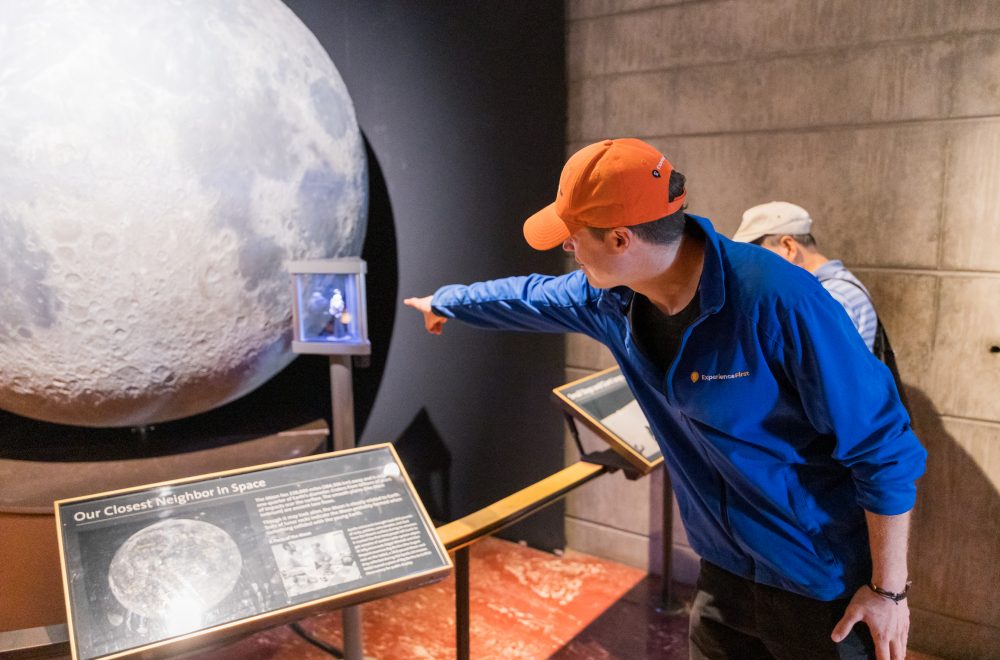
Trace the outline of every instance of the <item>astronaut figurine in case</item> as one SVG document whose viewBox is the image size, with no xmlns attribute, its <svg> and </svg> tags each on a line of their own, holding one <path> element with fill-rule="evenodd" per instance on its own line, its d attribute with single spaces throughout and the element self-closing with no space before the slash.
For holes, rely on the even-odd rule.
<svg viewBox="0 0 1000 660">
<path fill-rule="evenodd" d="M 288 262 L 287 267 L 292 276 L 294 299 L 293 315 L 294 333 L 292 348 L 297 353 L 370 355 L 370 344 L 367 334 L 364 276 L 366 272 L 366 263 L 360 259 L 329 259 L 320 260 Z"/>
</svg>

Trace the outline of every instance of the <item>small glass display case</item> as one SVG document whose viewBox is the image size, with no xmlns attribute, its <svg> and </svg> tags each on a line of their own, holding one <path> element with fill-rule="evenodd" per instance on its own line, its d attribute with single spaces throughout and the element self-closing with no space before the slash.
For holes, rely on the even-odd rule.
<svg viewBox="0 0 1000 660">
<path fill-rule="evenodd" d="M 358 258 L 287 262 L 286 266 L 292 277 L 293 291 L 293 351 L 297 353 L 367 355 L 372 351 L 368 337 L 365 286 L 366 263 Z"/>
</svg>

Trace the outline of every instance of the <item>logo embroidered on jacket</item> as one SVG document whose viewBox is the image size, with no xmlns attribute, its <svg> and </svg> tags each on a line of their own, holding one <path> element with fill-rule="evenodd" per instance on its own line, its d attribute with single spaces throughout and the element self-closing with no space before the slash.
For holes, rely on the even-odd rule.
<svg viewBox="0 0 1000 660">
<path fill-rule="evenodd" d="M 700 381 L 728 380 L 748 377 L 751 371 L 747 370 L 725 374 L 700 374 L 696 371 L 692 372 L 690 378 L 693 383 Z"/>
</svg>

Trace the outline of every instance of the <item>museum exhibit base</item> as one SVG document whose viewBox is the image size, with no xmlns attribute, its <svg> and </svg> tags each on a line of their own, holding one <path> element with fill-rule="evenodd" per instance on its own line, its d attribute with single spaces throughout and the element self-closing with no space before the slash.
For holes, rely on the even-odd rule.
<svg viewBox="0 0 1000 660">
<path fill-rule="evenodd" d="M 656 461 L 632 451 L 624 451 L 614 445 L 603 451 L 586 451 L 577 431 L 573 417 L 567 415 L 571 432 L 581 452 L 580 461 L 485 508 L 438 528 L 437 535 L 446 550 L 453 555 L 456 572 L 456 642 L 458 659 L 469 658 L 470 638 L 469 580 L 470 576 L 469 549 L 471 545 L 527 517 L 565 496 L 571 491 L 603 474 L 622 469 L 629 478 L 640 478 L 655 466 Z M 348 414 L 334 415 L 335 426 L 329 440 L 323 427 L 323 440 L 337 450 L 347 450 L 354 445 L 351 375 L 351 355 L 330 355 L 331 408 Z M 346 657 L 360 657 L 362 638 L 360 610 L 352 607 L 348 600 L 336 604 L 343 610 L 344 650 Z M 672 507 L 664 506 L 664 568 L 669 571 L 670 563 L 669 553 Z M 49 642 L 47 649 L 43 646 L 35 650 L 51 650 L 60 642 L 57 631 L 33 631 L 36 639 Z M 314 612 L 311 608 L 267 621 L 273 625 L 291 623 Z M 662 610 L 674 610 L 670 587 L 666 586 L 658 604 Z M 222 635 L 206 636 L 197 643 L 204 645 L 223 641 Z M 238 629 L 229 631 L 227 642 L 237 635 Z M 92 483 L 87 485 L 87 492 L 95 492 Z M 0 637 L 0 652 L 5 642 L 4 638 Z M 205 473 L 204 467 L 193 472 Z"/>
<path fill-rule="evenodd" d="M 485 508 L 437 528 L 437 534 L 446 550 L 454 555 L 456 571 L 456 637 L 459 658 L 469 658 L 469 549 L 471 545 L 517 522 L 566 496 L 569 492 L 603 474 L 619 469 L 620 465 L 608 466 L 584 460 L 580 461 Z M 68 631 L 64 624 L 45 631 L 39 629 L 18 632 L 19 640 L 0 634 L 0 652 L 6 651 L 21 654 L 17 657 L 46 657 L 38 654 L 51 653 L 67 644 Z M 20 647 L 14 646 L 15 641 L 23 642 Z M 300 612 L 295 618 L 306 616 Z M 289 621 L 274 622 L 279 625 Z M 608 459 L 614 461 L 616 456 Z"/>
<path fill-rule="evenodd" d="M 27 636 L 13 632 L 65 626 L 66 615 L 60 574 L 53 501 L 103 490 L 111 490 L 212 471 L 219 471 L 315 454 L 325 450 L 329 433 L 322 419 L 289 430 L 261 437 L 216 438 L 209 448 L 153 457 L 124 460 L 90 461 L 45 461 L 0 459 L 0 561 L 0 583 L 3 587 L 3 596 L 0 600 L 0 652 L 32 640 L 43 639 L 46 633 L 36 631 Z"/>
<path fill-rule="evenodd" d="M 74 659 L 172 657 L 333 609 L 343 609 L 440 580 L 450 573 L 453 565 L 391 444 L 380 444 L 55 501 L 70 637 Z"/>
<path fill-rule="evenodd" d="M 676 614 L 682 612 L 686 606 L 673 590 L 673 580 L 668 577 L 673 575 L 673 489 L 669 471 L 663 465 L 662 506 L 661 528 L 662 538 L 661 546 L 662 558 L 662 574 L 664 578 L 661 582 L 661 588 L 654 606 L 659 612 L 667 614 Z"/>
<path fill-rule="evenodd" d="M 611 466 L 592 461 L 582 460 L 487 507 L 438 528 L 438 533 L 447 550 L 454 554 L 456 582 L 455 590 L 456 604 L 456 651 L 458 660 L 467 660 L 470 656 L 470 629 L 469 550 L 471 545 L 527 517 L 566 496 L 569 492 L 601 475 L 618 469 L 619 465 Z M 617 457 L 613 455 L 608 459 L 617 462 Z"/>
<path fill-rule="evenodd" d="M 657 469 L 663 470 L 661 535 L 662 571 L 663 576 L 672 576 L 673 526 L 673 490 L 669 472 L 665 466 L 661 449 L 620 368 L 616 366 L 586 376 L 552 389 L 553 399 L 562 409 L 571 435 L 583 459 L 623 469 L 628 479 L 635 479 Z M 672 592 L 672 581 L 666 578 L 662 583 L 662 590 L 654 605 L 661 613 L 681 612 L 683 606 Z M 599 451 L 587 448 L 581 438 L 577 422 L 610 449 Z"/>
</svg>

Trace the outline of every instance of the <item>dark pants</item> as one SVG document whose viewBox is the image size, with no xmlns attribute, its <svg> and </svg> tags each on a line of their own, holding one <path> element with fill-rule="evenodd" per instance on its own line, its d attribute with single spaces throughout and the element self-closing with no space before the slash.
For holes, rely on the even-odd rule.
<svg viewBox="0 0 1000 660">
<path fill-rule="evenodd" d="M 695 660 L 765 660 L 769 659 L 790 660 L 834 660 L 875 659 L 875 652 L 869 631 L 863 623 L 856 624 L 847 638 L 836 645 L 830 638 L 833 629 L 842 616 L 849 600 L 820 601 L 744 579 L 702 560 L 696 595 L 690 618 L 690 659 Z"/>
</svg>

